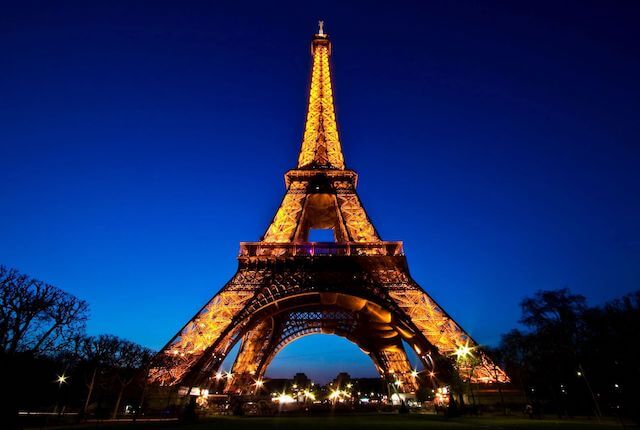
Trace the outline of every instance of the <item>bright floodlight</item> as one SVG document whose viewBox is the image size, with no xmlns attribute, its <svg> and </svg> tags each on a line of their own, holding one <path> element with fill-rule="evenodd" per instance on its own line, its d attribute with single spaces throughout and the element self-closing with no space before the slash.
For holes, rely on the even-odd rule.
<svg viewBox="0 0 640 430">
<path fill-rule="evenodd" d="M 469 344 L 465 344 L 458 347 L 454 354 L 455 355 L 457 356 L 457 359 L 464 359 L 471 355 L 471 348 L 467 345 Z"/>
<path fill-rule="evenodd" d="M 60 385 L 67 383 L 67 381 L 68 377 L 63 373 L 62 375 L 57 375 L 57 378 L 55 382 L 56 382 Z"/>
<path fill-rule="evenodd" d="M 305 390 L 304 392 L 304 396 L 309 399 L 313 401 L 316 399 L 315 394 L 309 391 L 310 390 Z"/>
<path fill-rule="evenodd" d="M 283 404 L 292 403 L 295 401 L 293 397 L 283 392 L 283 393 L 279 395 L 276 399 L 279 402 L 277 403 Z"/>
<path fill-rule="evenodd" d="M 330 393 L 329 398 L 329 399 L 334 400 L 339 398 L 341 393 L 340 394 L 340 390 L 334 390 Z"/>
</svg>

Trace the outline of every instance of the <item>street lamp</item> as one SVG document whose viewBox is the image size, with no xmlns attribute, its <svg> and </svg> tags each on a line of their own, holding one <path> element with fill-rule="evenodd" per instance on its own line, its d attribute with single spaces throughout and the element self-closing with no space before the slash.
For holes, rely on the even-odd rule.
<svg viewBox="0 0 640 430">
<path fill-rule="evenodd" d="M 62 392 L 61 387 L 68 382 L 68 377 L 64 372 L 60 375 L 56 375 L 56 379 L 53 383 L 58 383 L 58 398 L 57 403 L 55 407 L 56 408 L 58 413 L 59 418 L 61 414 L 63 409 L 62 406 Z"/>
<path fill-rule="evenodd" d="M 64 373 L 61 375 L 57 375 L 57 377 L 55 381 L 53 382 L 57 382 L 59 385 L 60 386 L 67 383 L 68 378 Z"/>
</svg>

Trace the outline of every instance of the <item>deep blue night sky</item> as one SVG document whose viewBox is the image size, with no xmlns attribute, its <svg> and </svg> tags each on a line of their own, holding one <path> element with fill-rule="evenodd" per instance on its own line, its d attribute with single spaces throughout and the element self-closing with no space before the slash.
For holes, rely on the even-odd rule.
<svg viewBox="0 0 640 430">
<path fill-rule="evenodd" d="M 302 135 L 310 65 L 309 42 L 321 18 L 334 43 L 333 70 L 338 120 L 347 165 L 360 173 L 359 194 L 384 240 L 404 240 L 413 277 L 479 342 L 493 344 L 518 322 L 520 300 L 540 289 L 570 288 L 596 304 L 640 287 L 640 30 L 639 2 L 395 2 L 334 4 L 330 2 L 248 3 L 132 1 L 3 2 L 0 28 L 0 262 L 47 281 L 87 300 L 92 307 L 89 333 L 112 333 L 158 349 L 235 273 L 238 242 L 259 239 L 284 193 L 283 173 L 295 165 Z M 355 346 L 328 336 L 310 336 L 287 347 L 275 361 L 268 374 L 289 376 L 299 369 L 320 380 L 345 369 L 357 377 L 373 374 L 373 367 Z"/>
</svg>

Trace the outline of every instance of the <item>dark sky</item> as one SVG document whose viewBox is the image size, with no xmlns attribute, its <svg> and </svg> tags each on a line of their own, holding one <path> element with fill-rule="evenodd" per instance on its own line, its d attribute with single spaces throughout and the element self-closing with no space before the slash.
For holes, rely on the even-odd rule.
<svg viewBox="0 0 640 430">
<path fill-rule="evenodd" d="M 321 18 L 334 43 L 333 67 L 337 111 L 346 164 L 360 173 L 359 193 L 384 240 L 403 240 L 413 276 L 478 342 L 492 344 L 518 323 L 520 300 L 540 289 L 571 288 L 595 305 L 638 288 L 640 277 L 640 25 L 640 3 L 607 1 L 442 2 L 275 2 L 95 1 L 3 2 L 0 22 L 0 261 L 85 298 L 91 305 L 90 333 L 112 333 L 158 349 L 235 273 L 238 242 L 259 239 L 284 193 L 283 173 L 295 165 L 301 139 L 310 66 L 309 41 Z M 289 375 L 300 369 L 321 380 L 344 369 L 357 376 L 373 373 L 373 367 L 354 345 L 326 336 L 311 336 L 286 347 L 269 371 L 273 375 Z"/>
</svg>

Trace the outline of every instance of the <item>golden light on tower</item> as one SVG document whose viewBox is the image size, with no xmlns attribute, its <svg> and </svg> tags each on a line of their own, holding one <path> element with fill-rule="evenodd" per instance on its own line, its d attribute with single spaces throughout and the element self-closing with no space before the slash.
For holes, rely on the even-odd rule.
<svg viewBox="0 0 640 430">
<path fill-rule="evenodd" d="M 433 369 L 432 353 L 441 357 L 456 358 L 458 371 L 468 373 L 472 382 L 509 381 L 508 376 L 481 351 L 473 340 L 411 277 L 401 241 L 384 241 L 377 232 L 356 191 L 358 174 L 346 168 L 336 120 L 330 62 L 332 46 L 322 22 L 311 43 L 312 67 L 307 110 L 297 165 L 285 174 L 285 194 L 271 222 L 259 242 L 241 242 L 237 271 L 230 281 L 171 339 L 158 355 L 149 377 L 151 381 L 164 385 L 198 385 L 214 375 L 227 393 L 247 393 L 257 388 L 274 356 L 288 344 L 308 334 L 331 333 L 350 339 L 371 358 L 381 377 L 400 392 L 415 392 L 421 379 L 407 358 L 405 343 L 413 349 L 426 369 Z M 332 230 L 334 242 L 309 242 L 309 232 L 314 229 Z M 219 368 L 238 342 L 241 346 L 230 372 L 223 373 Z M 468 363 L 473 355 L 473 367 Z"/>
<path fill-rule="evenodd" d="M 468 342 L 463 345 L 457 346 L 459 347 L 455 350 L 454 354 L 457 358 L 457 360 L 464 360 L 472 356 L 472 348 L 469 347 Z"/>
<path fill-rule="evenodd" d="M 298 168 L 306 168 L 314 164 L 339 169 L 344 169 L 344 162 L 337 128 L 329 63 L 329 57 L 331 53 L 331 44 L 323 30 L 324 21 L 320 21 L 320 28 L 313 41 L 311 47 L 313 59 L 312 73 L 305 127 L 302 145 L 298 161 Z"/>
</svg>

